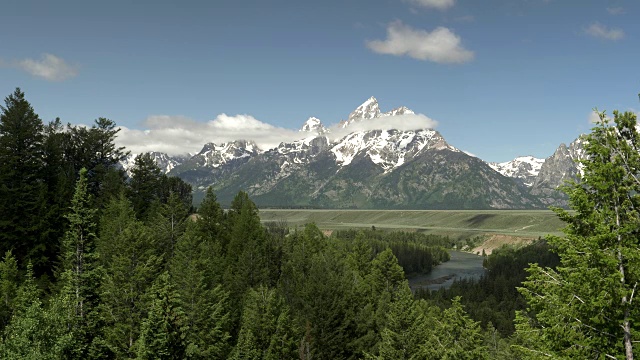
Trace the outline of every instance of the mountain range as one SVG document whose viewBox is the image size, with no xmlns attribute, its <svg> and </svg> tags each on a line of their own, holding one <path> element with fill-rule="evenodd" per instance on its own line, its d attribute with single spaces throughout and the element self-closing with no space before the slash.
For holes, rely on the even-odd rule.
<svg viewBox="0 0 640 360">
<path fill-rule="evenodd" d="M 362 209 L 532 209 L 566 205 L 566 197 L 556 190 L 564 181 L 575 177 L 579 170 L 575 161 L 584 156 L 581 139 L 576 140 L 568 146 L 561 144 L 552 156 L 542 160 L 531 156 L 521 156 L 505 163 L 488 163 L 449 144 L 438 131 L 427 127 L 409 130 L 387 129 L 367 129 L 366 123 L 390 116 L 393 123 L 416 115 L 413 111 L 403 106 L 382 113 L 376 100 L 373 96 L 353 111 L 337 127 L 339 131 L 325 127 L 319 119 L 311 116 L 301 127 L 299 140 L 283 143 L 272 149 L 260 149 L 255 142 L 248 139 L 219 144 L 206 143 L 198 154 L 177 157 L 157 152 L 151 153 L 162 172 L 181 178 L 193 186 L 195 203 L 199 202 L 208 186 L 212 186 L 221 204 L 229 204 L 236 193 L 243 189 L 261 207 L 355 208 Z M 121 163 L 127 171 L 133 164 L 134 154 Z"/>
</svg>

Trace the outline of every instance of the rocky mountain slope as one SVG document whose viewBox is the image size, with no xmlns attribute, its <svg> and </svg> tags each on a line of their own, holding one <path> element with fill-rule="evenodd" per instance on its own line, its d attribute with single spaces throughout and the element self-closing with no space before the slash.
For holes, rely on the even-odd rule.
<svg viewBox="0 0 640 360">
<path fill-rule="evenodd" d="M 562 144 L 558 147 L 554 154 L 547 158 L 541 167 L 540 171 L 531 188 L 530 194 L 536 197 L 546 205 L 567 206 L 567 199 L 564 193 L 557 191 L 557 188 L 562 185 L 568 180 L 572 180 L 576 178 L 580 171 L 580 167 L 577 161 L 585 158 L 585 154 L 583 146 L 583 140 L 580 137 L 568 145 Z"/>
<path fill-rule="evenodd" d="M 541 159 L 530 156 L 520 156 L 510 161 L 501 163 L 492 162 L 487 164 L 494 170 L 507 177 L 513 178 L 520 182 L 524 186 L 531 187 L 537 178 L 541 168 L 545 161 L 545 159 Z"/>
<path fill-rule="evenodd" d="M 247 191 L 258 205 L 279 207 L 438 209 L 486 209 L 543 208 L 551 204 L 562 205 L 566 202 L 563 196 L 555 190 L 566 179 L 574 177 L 579 171 L 574 161 L 582 156 L 581 144 L 578 140 L 567 146 L 561 145 L 553 155 L 545 160 L 524 155 L 506 163 L 487 163 L 448 144 L 438 131 L 427 128 L 404 130 L 393 129 L 359 130 L 361 126 L 341 137 L 332 136 L 330 129 L 326 128 L 318 118 L 310 117 L 300 129 L 301 139 L 266 150 L 261 149 L 252 141 L 242 140 L 221 144 L 206 143 L 200 153 L 184 158 L 176 158 L 154 153 L 159 165 L 164 172 L 180 177 L 194 186 L 196 202 L 208 187 L 212 185 L 222 204 L 228 204 L 239 190 Z M 379 118 L 415 114 L 404 106 L 382 113 L 376 99 L 371 97 L 349 114 L 347 120 L 340 122 L 341 134 L 353 124 Z M 130 160 L 124 167 L 133 165 Z"/>
</svg>

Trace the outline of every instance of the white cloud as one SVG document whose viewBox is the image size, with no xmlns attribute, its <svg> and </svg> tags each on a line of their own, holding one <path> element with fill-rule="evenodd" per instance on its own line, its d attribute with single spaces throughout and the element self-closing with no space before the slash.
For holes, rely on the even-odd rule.
<svg viewBox="0 0 640 360">
<path fill-rule="evenodd" d="M 595 22 L 583 31 L 589 35 L 598 38 L 615 41 L 623 38 L 625 34 L 624 35 L 624 31 L 618 28 L 608 28 L 604 25 L 597 22 Z"/>
<path fill-rule="evenodd" d="M 143 123 L 149 129 L 143 130 L 132 129 L 125 127 L 120 127 L 121 130 L 116 141 L 119 146 L 124 146 L 133 153 L 138 153 L 150 151 L 159 151 L 174 155 L 199 152 L 205 143 L 213 142 L 218 144 L 236 140 L 254 140 L 260 148 L 267 149 L 277 146 L 280 142 L 298 140 L 302 135 L 297 131 L 276 127 L 262 122 L 249 115 L 239 115 L 231 116 L 222 113 L 212 120 L 207 122 L 201 122 L 182 116 L 157 115 L 148 117 Z"/>
<path fill-rule="evenodd" d="M 394 129 L 404 131 L 426 129 L 433 129 L 438 125 L 437 121 L 430 118 L 422 114 L 407 114 L 403 115 L 387 116 L 371 119 L 367 119 L 351 123 L 350 125 L 343 129 L 340 124 L 330 127 L 329 137 L 332 139 L 338 139 L 351 133 L 357 131 L 380 130 L 387 130 Z"/>
<path fill-rule="evenodd" d="M 73 66 L 66 63 L 63 59 L 51 54 L 44 53 L 40 60 L 28 59 L 24 59 L 16 62 L 15 66 L 34 76 L 42 78 L 51 81 L 62 81 L 76 76 L 78 72 L 77 70 L 77 66 Z"/>
<path fill-rule="evenodd" d="M 455 0 L 406 0 L 409 2 L 415 5 L 420 6 L 426 8 L 436 8 L 434 9 L 444 10 L 451 7 L 455 5 Z"/>
<path fill-rule="evenodd" d="M 620 7 L 607 7 L 606 9 L 609 14 L 614 15 L 620 15 L 625 13 L 625 12 L 624 8 Z"/>
<path fill-rule="evenodd" d="M 124 146 L 134 154 L 152 151 L 158 151 L 173 155 L 181 155 L 189 153 L 196 153 L 201 150 L 204 144 L 211 142 L 218 144 L 236 140 L 253 140 L 263 150 L 274 148 L 282 142 L 289 142 L 302 139 L 309 134 L 294 130 L 281 128 L 260 121 L 249 115 L 237 115 L 233 116 L 221 114 L 209 122 L 201 122 L 182 116 L 157 115 L 148 117 L 144 122 L 145 130 L 132 129 L 121 126 L 116 142 L 118 146 Z M 342 128 L 337 124 L 331 127 L 330 138 L 336 139 L 355 131 L 387 129 L 412 130 L 437 127 L 437 122 L 422 114 L 408 114 L 370 119 L 354 123 L 346 128 Z"/>
<path fill-rule="evenodd" d="M 398 56 L 408 56 L 420 60 L 426 60 L 441 63 L 463 63 L 474 59 L 474 53 L 462 47 L 460 37 L 447 28 L 443 27 L 439 27 L 430 32 L 424 30 L 414 29 L 404 24 L 400 21 L 393 21 L 387 28 L 387 39 L 383 40 L 375 40 L 366 42 L 367 47 L 377 53 Z"/>
</svg>

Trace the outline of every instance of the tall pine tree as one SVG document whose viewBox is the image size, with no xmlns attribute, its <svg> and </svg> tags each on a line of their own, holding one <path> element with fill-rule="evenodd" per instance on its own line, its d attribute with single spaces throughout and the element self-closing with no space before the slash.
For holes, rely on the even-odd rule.
<svg viewBox="0 0 640 360">
<path fill-rule="evenodd" d="M 46 188 L 42 178 L 43 166 L 43 155 L 44 127 L 41 120 L 25 97 L 24 93 L 18 88 L 5 99 L 5 107 L 0 106 L 0 123 L 0 254 L 11 249 L 19 264 L 26 264 L 29 258 L 32 262 L 37 276 L 41 275 L 48 267 L 52 259 L 46 257 L 47 252 L 42 230 L 47 225 L 42 221 L 45 210 L 45 198 Z"/>
<path fill-rule="evenodd" d="M 90 207 L 91 197 L 88 192 L 87 170 L 83 168 L 80 172 L 72 202 L 71 210 L 67 217 L 69 225 L 64 237 L 62 247 L 60 282 L 62 286 L 61 296 L 70 303 L 69 326 L 73 333 L 77 344 L 72 355 L 75 358 L 86 359 L 94 337 L 97 335 L 99 318 L 97 308 L 99 300 L 98 291 L 102 278 L 101 270 L 98 266 L 96 248 L 96 225 L 94 221 L 95 209 Z"/>
</svg>

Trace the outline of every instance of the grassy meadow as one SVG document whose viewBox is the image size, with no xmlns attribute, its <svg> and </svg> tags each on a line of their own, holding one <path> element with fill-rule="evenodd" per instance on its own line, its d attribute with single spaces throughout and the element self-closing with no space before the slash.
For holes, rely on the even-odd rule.
<svg viewBox="0 0 640 360">
<path fill-rule="evenodd" d="M 387 229 L 410 230 L 442 235 L 448 235 L 454 238 L 467 238 L 479 236 L 485 236 L 489 238 L 537 238 L 550 234 L 561 235 L 560 229 L 565 225 L 552 211 L 546 210 L 357 210 L 261 209 L 259 214 L 262 222 L 279 221 L 285 221 L 292 227 L 299 226 L 313 222 L 322 230 L 331 230 L 351 228 L 370 228 L 374 226 L 379 229 Z"/>
</svg>

